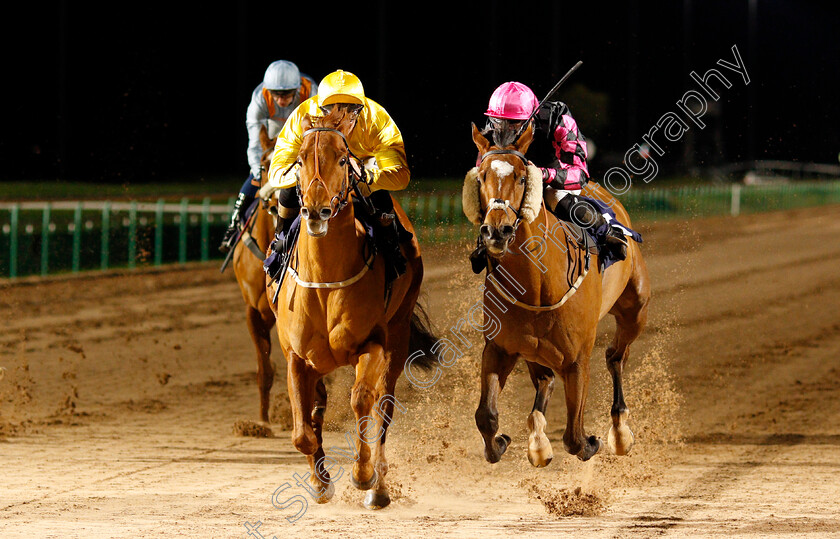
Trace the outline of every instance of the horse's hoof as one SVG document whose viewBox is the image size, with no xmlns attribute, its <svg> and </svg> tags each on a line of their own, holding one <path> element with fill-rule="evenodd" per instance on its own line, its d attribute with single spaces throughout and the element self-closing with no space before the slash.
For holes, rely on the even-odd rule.
<svg viewBox="0 0 840 539">
<path fill-rule="evenodd" d="M 527 452 L 529 462 L 535 467 L 539 468 L 547 466 L 553 460 L 553 450 L 547 438 L 544 435 L 539 438 L 535 437 L 529 441 L 529 446 Z"/>
<path fill-rule="evenodd" d="M 364 506 L 368 509 L 374 510 L 381 509 L 388 506 L 391 501 L 387 491 L 378 491 L 371 489 L 366 494 L 364 502 Z"/>
<path fill-rule="evenodd" d="M 333 483 L 329 482 L 326 489 L 321 488 L 321 495 L 315 498 L 316 503 L 321 504 L 327 503 L 335 494 L 335 488 Z"/>
<path fill-rule="evenodd" d="M 627 425 L 622 425 L 617 429 L 613 426 L 611 426 L 607 437 L 607 443 L 611 453 L 620 456 L 624 456 L 628 454 L 633 446 L 635 438 L 633 433 Z"/>
<path fill-rule="evenodd" d="M 529 451 L 528 452 L 528 459 L 531 465 L 537 468 L 545 467 L 549 465 L 553 459 L 553 452 L 550 457 L 545 458 L 541 458 L 538 456 L 536 456 Z"/>
<path fill-rule="evenodd" d="M 489 448 L 485 447 L 485 457 L 488 462 L 492 464 L 499 462 L 511 441 L 511 439 L 507 434 L 502 434 L 495 437 L 493 445 L 495 447 Z"/>
<path fill-rule="evenodd" d="M 351 482 L 354 487 L 360 490 L 370 490 L 376 482 L 378 480 L 378 476 L 375 470 L 372 476 L 367 482 L 362 483 L 357 480 L 354 474 L 351 473 Z"/>
<path fill-rule="evenodd" d="M 533 451 L 529 448 L 527 453 L 529 462 L 533 466 L 537 468 L 545 467 L 549 465 L 553 459 L 553 452 L 549 446 L 547 451 Z"/>
<path fill-rule="evenodd" d="M 582 461 L 586 461 L 596 454 L 597 454 L 601 447 L 601 440 L 593 435 L 588 438 L 584 447 L 578 452 L 576 456 Z"/>
</svg>

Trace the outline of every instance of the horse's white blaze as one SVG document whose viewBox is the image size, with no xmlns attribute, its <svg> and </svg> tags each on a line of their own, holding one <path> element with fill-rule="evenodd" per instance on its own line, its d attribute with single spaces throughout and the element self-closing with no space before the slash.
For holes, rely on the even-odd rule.
<svg viewBox="0 0 840 539">
<path fill-rule="evenodd" d="M 514 174 L 514 166 L 506 162 L 499 160 L 494 160 L 491 164 L 491 168 L 496 174 L 498 178 L 499 184 L 499 189 L 501 192 L 502 186 L 502 180 L 508 176 Z"/>
</svg>

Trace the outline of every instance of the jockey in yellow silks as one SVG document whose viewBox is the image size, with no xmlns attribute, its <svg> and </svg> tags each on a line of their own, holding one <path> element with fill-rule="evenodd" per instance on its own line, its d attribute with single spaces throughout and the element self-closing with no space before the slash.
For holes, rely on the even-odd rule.
<svg viewBox="0 0 840 539">
<path fill-rule="evenodd" d="M 346 139 L 351 152 L 361 160 L 365 170 L 366 182 L 359 184 L 360 191 L 372 201 L 384 225 L 394 223 L 393 204 L 389 191 L 402 190 L 409 184 L 410 176 L 402 135 L 385 108 L 365 95 L 363 85 L 357 76 L 347 71 L 338 70 L 325 76 L 318 86 L 318 94 L 301 103 L 288 119 L 278 136 L 268 176 L 269 184 L 278 189 L 279 217 L 283 220 L 282 227 L 285 232 L 299 210 L 300 205 L 295 187 L 297 179 L 297 165 L 292 166 L 297 159 L 303 136 L 302 122 L 306 114 L 314 117 L 325 116 L 334 105 L 345 104 L 358 113 L 355 127 Z M 390 237 L 388 243 L 399 253 L 399 248 L 394 238 Z"/>
<path fill-rule="evenodd" d="M 301 123 L 305 115 L 323 116 L 327 107 L 336 104 L 345 103 L 360 107 L 356 126 L 347 139 L 350 150 L 364 162 L 371 191 L 384 190 L 391 191 L 402 190 L 408 185 L 410 178 L 402 135 L 394 122 L 383 107 L 365 95 L 361 81 L 352 73 L 339 70 L 328 75 L 320 82 L 318 94 L 305 101 L 292 113 L 278 137 L 269 173 L 269 181 L 272 186 L 282 189 L 295 187 L 296 171 L 288 168 L 296 160 L 302 140 L 303 131 Z M 374 163 L 368 158 L 375 158 Z"/>
</svg>

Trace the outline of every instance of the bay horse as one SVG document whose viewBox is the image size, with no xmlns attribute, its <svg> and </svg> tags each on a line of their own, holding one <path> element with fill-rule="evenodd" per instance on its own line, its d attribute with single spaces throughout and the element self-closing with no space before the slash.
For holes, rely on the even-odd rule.
<svg viewBox="0 0 840 539">
<path fill-rule="evenodd" d="M 249 236 L 263 254 L 267 251 L 275 231 L 275 222 L 264 204 L 258 203 L 254 214 L 252 223 L 243 234 L 244 241 L 239 241 L 234 250 L 232 264 L 238 285 L 246 305 L 246 320 L 248 329 L 257 354 L 257 378 L 260 397 L 260 418 L 263 423 L 269 424 L 270 393 L 273 383 L 275 372 L 271 359 L 271 332 L 275 323 L 275 317 L 270 305 L 270 298 L 267 297 L 262 259 L 257 257 L 246 245 Z M 264 125 L 260 130 L 260 140 L 263 151 L 261 163 L 264 170 L 268 170 L 273 152 L 276 138 L 270 138 Z"/>
<path fill-rule="evenodd" d="M 603 273 L 596 262 L 590 270 L 585 249 L 579 249 L 574 232 L 544 207 L 542 174 L 524 156 L 534 137 L 530 126 L 513 145 L 503 148 L 492 145 L 473 124 L 472 137 L 481 157 L 480 164 L 468 173 L 463 187 L 464 213 L 478 226 L 489 257 L 483 298 L 485 309 L 494 309 L 500 326 L 490 335 L 486 329 L 480 376 L 481 393 L 475 419 L 485 445 L 485 457 L 491 464 L 499 461 L 512 439 L 498 432 L 498 398 L 519 357 L 525 361 L 537 395 L 527 422 L 529 430 L 528 459 L 536 467 L 547 466 L 554 454 L 545 432 L 545 413 L 554 385 L 555 371 L 563 378 L 568 422 L 563 437 L 565 450 L 585 462 L 601 449 L 601 439 L 586 434 L 583 419 L 588 390 L 590 358 L 599 321 L 608 313 L 615 317 L 616 329 L 611 345 L 606 349 L 606 363 L 614 385 L 608 446 L 615 455 L 627 455 L 635 439 L 627 423 L 629 412 L 624 400 L 622 376 L 631 343 L 639 336 L 646 322 L 651 288 L 646 267 L 638 243 L 630 240 L 625 260 L 612 264 Z M 596 185 L 591 195 L 611 204 L 620 223 L 631 226 L 626 210 Z"/>
<path fill-rule="evenodd" d="M 327 466 L 322 441 L 322 429 L 328 398 L 322 377 L 340 367 L 349 366 L 356 370 L 350 401 L 356 420 L 351 483 L 358 489 L 368 491 L 363 502 L 369 510 L 388 506 L 390 499 L 385 479 L 388 469 L 384 448 L 386 430 L 393 416 L 395 387 L 411 347 L 428 351 L 435 342 L 417 301 L 423 276 L 423 265 L 416 236 L 400 245 L 407 262 L 407 271 L 393 282 L 386 302 L 386 269 L 383 257 L 371 253 L 363 226 L 356 218 L 350 195 L 359 176 L 359 160 L 351 152 L 347 140 L 355 126 L 358 112 L 338 105 L 325 117 L 304 116 L 302 141 L 296 162 L 299 166 L 297 186 L 301 203 L 301 231 L 285 278 L 277 291 L 277 282 L 267 277 L 267 289 L 278 298 L 274 308 L 278 337 L 287 361 L 288 393 L 292 409 L 294 446 L 307 457 L 311 470 L 309 482 L 315 490 L 314 499 L 324 504 L 335 494 L 329 471 L 338 465 Z M 394 212 L 410 233 L 415 233 L 403 209 L 394 201 Z M 437 358 L 430 353 L 416 366 L 430 368 Z M 345 473 L 340 467 L 336 480 Z"/>
</svg>

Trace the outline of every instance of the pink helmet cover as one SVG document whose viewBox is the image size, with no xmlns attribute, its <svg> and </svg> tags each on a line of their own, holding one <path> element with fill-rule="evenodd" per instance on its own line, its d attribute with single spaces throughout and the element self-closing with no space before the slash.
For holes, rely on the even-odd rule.
<svg viewBox="0 0 840 539">
<path fill-rule="evenodd" d="M 532 90 L 524 84 L 512 81 L 504 83 L 495 90 L 491 96 L 488 107 L 485 115 L 499 118 L 515 120 L 526 120 L 539 104 L 538 100 Z"/>
</svg>

